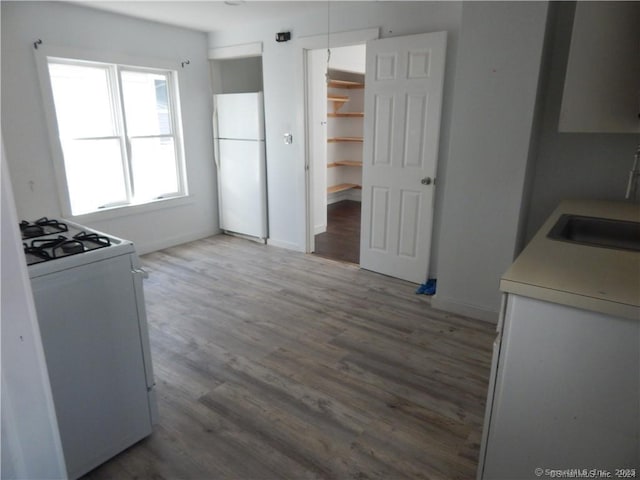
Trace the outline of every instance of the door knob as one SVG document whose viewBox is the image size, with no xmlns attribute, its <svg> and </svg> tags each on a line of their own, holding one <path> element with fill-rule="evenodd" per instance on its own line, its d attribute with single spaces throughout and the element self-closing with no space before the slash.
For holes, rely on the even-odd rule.
<svg viewBox="0 0 640 480">
<path fill-rule="evenodd" d="M 432 181 L 431 177 L 425 177 L 421 180 L 421 184 L 425 185 L 429 185 L 433 182 Z"/>
</svg>

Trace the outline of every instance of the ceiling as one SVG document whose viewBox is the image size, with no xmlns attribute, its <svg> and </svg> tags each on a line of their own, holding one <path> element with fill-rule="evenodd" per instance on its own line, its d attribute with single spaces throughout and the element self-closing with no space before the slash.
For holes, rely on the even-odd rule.
<svg viewBox="0 0 640 480">
<path fill-rule="evenodd" d="M 217 1 L 114 1 L 77 0 L 73 3 L 135 17 L 169 24 L 207 32 L 232 28 L 246 28 L 249 24 L 306 14 L 321 14 L 326 15 L 329 1 L 242 1 L 235 0 Z M 331 1 L 331 7 L 343 3 Z"/>
</svg>

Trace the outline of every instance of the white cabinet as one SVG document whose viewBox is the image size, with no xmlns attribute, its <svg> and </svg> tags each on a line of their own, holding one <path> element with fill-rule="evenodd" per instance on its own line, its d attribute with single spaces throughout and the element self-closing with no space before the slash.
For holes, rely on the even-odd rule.
<svg viewBox="0 0 640 480">
<path fill-rule="evenodd" d="M 559 132 L 621 133 L 640 133 L 640 36 L 640 2 L 577 2 L 559 121 Z"/>
<path fill-rule="evenodd" d="M 601 469 L 611 472 L 611 478 L 622 478 L 615 471 L 622 468 L 637 469 L 632 479 L 640 475 L 640 319 L 621 318 L 512 294 L 505 294 L 506 304 L 500 323 L 491 378 L 478 478 L 489 480 L 550 478 L 548 470 L 579 469 Z"/>
</svg>

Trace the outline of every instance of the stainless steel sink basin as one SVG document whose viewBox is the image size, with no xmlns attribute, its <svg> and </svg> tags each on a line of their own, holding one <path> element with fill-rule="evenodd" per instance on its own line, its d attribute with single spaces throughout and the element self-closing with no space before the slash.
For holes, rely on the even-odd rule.
<svg viewBox="0 0 640 480">
<path fill-rule="evenodd" d="M 638 251 L 640 251 L 640 222 L 636 222 L 566 214 L 562 214 L 547 236 L 551 239 L 599 247 Z"/>
</svg>

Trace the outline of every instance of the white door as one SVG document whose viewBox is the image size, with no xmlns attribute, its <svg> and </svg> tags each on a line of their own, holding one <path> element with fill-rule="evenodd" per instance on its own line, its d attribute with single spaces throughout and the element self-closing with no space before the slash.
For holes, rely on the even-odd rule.
<svg viewBox="0 0 640 480">
<path fill-rule="evenodd" d="M 365 104 L 365 136 L 363 158 L 362 215 L 360 264 L 363 268 L 417 283 L 425 282 L 428 273 L 433 217 L 434 187 L 438 150 L 446 44 L 446 32 L 431 33 L 370 41 L 367 45 Z"/>
</svg>

